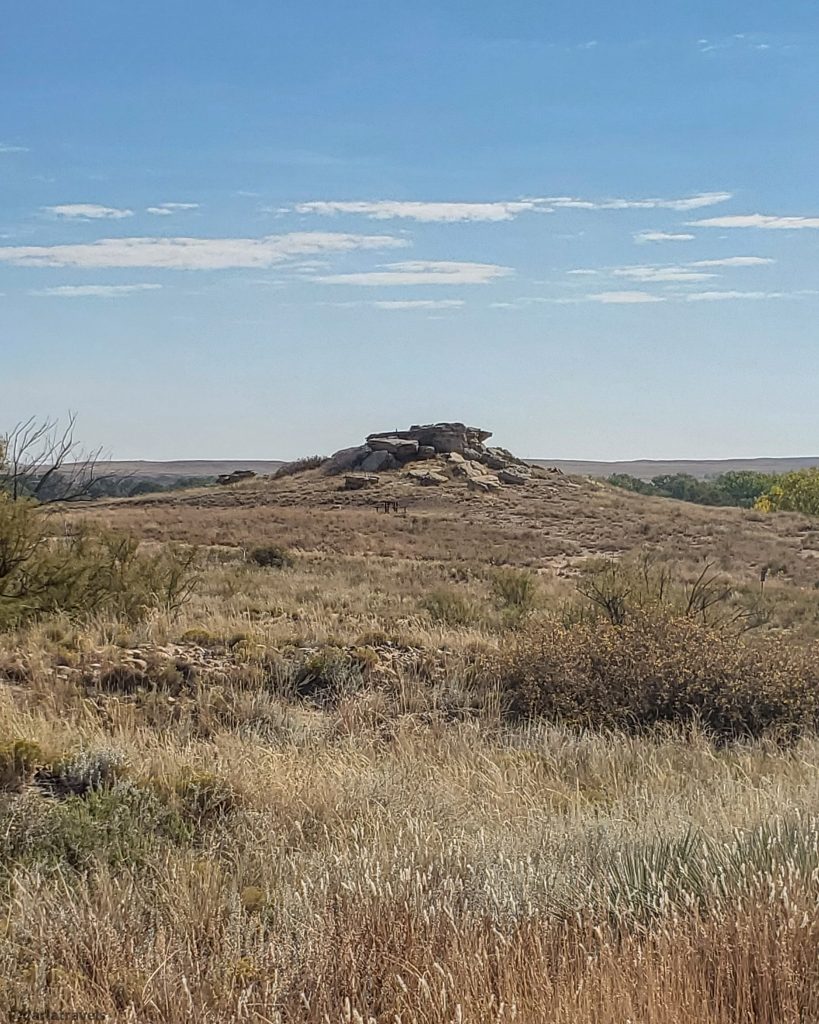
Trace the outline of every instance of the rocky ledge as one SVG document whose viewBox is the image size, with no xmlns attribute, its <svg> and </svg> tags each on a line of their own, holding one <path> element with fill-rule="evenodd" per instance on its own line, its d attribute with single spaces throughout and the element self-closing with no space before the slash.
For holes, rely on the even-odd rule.
<svg viewBox="0 0 819 1024">
<path fill-rule="evenodd" d="M 423 486 L 435 486 L 460 477 L 473 489 L 487 493 L 497 490 L 502 486 L 523 486 L 530 480 L 532 469 L 504 448 L 486 446 L 484 442 L 492 436 L 491 432 L 456 422 L 412 426 L 408 429 L 379 432 L 368 435 L 364 444 L 336 452 L 322 466 L 322 472 L 329 475 L 345 474 L 345 489 L 358 489 L 378 483 L 378 474 L 402 469 L 408 479 Z"/>
</svg>

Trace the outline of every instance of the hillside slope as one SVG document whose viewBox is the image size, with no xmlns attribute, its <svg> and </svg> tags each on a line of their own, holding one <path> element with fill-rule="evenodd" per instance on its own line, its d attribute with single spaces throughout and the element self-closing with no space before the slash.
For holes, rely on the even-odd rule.
<svg viewBox="0 0 819 1024">
<path fill-rule="evenodd" d="M 622 555 L 649 550 L 693 564 L 707 559 L 742 581 L 756 581 L 763 566 L 804 588 L 819 582 L 819 523 L 795 514 L 764 515 L 751 510 L 707 507 L 629 493 L 589 479 L 536 473 L 525 487 L 506 487 L 493 494 L 474 493 L 463 480 L 451 480 L 442 487 L 419 487 L 402 470 L 381 474 L 373 487 L 360 491 L 344 491 L 342 479 L 313 470 L 279 480 L 259 479 L 228 488 L 212 488 L 95 503 L 81 512 L 131 530 L 146 539 L 187 541 L 199 544 L 247 547 L 271 542 L 306 551 L 448 561 L 525 565 L 564 572 L 583 558 L 595 555 Z M 399 512 L 381 511 L 383 501 L 398 501 Z"/>
</svg>

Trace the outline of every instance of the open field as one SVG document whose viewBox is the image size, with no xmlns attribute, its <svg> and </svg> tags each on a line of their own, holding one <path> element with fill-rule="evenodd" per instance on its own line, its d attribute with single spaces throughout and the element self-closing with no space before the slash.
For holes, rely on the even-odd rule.
<svg viewBox="0 0 819 1024">
<path fill-rule="evenodd" d="M 576 478 L 545 476 L 495 495 L 475 495 L 459 483 L 419 490 L 391 474 L 369 492 L 339 492 L 339 480 L 311 472 L 279 481 L 99 503 L 72 512 L 61 530 L 84 519 L 137 533 L 148 552 L 173 543 L 202 545 L 201 579 L 190 601 L 174 613 L 158 608 L 135 618 L 55 616 L 5 635 L 0 650 L 0 766 L 3 778 L 0 878 L 5 903 L 0 943 L 3 1006 L 103 1013 L 130 1021 L 429 1022 L 795 1023 L 819 1018 L 819 974 L 816 963 L 819 856 L 819 742 L 813 730 L 716 739 L 692 717 L 645 730 L 574 727 L 512 710 L 505 655 L 525 639 L 589 631 L 606 671 L 617 671 L 619 627 L 590 620 L 576 589 L 591 556 L 631 564 L 646 552 L 672 572 L 682 595 L 709 562 L 727 586 L 726 609 L 765 611 L 747 642 L 748 663 L 766 681 L 768 652 L 797 650 L 812 681 L 818 625 L 819 527 L 810 519 L 649 499 Z M 772 689 L 756 709 L 792 722 L 790 670 L 783 660 L 783 703 Z M 726 674 L 734 709 L 744 722 L 757 695 Z M 734 641 L 716 625 L 712 659 L 727 674 Z M 253 549 L 283 547 L 279 566 L 257 565 Z M 565 647 L 566 671 L 587 672 L 584 654 Z M 378 497 L 406 502 L 406 514 L 377 512 Z M 682 668 L 699 657 L 694 642 L 673 656 Z"/>
</svg>

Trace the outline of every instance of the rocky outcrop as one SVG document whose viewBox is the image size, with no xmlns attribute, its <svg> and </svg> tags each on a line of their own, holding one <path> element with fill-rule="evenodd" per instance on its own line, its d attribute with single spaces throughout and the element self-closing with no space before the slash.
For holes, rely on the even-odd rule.
<svg viewBox="0 0 819 1024">
<path fill-rule="evenodd" d="M 491 432 L 468 426 L 458 421 L 424 425 L 413 425 L 408 430 L 377 433 L 368 436 L 367 443 L 372 447 L 385 439 L 397 439 L 416 442 L 416 449 L 421 446 L 432 448 L 437 453 L 459 452 L 463 454 L 465 449 L 480 450 L 485 440 L 492 436 Z"/>
<path fill-rule="evenodd" d="M 217 484 L 227 486 L 250 480 L 255 478 L 257 474 L 253 471 L 249 470 L 236 470 L 231 473 L 222 475 L 217 477 Z"/>
<path fill-rule="evenodd" d="M 387 450 L 374 450 L 361 461 L 359 467 L 363 473 L 372 473 L 381 472 L 397 468 L 399 463 L 395 456 Z"/>
<path fill-rule="evenodd" d="M 367 440 L 368 447 L 375 452 L 384 451 L 401 461 L 407 461 L 417 455 L 419 447 L 418 441 L 393 435 L 385 436 L 371 436 Z"/>
<path fill-rule="evenodd" d="M 529 467 L 505 449 L 485 446 L 484 442 L 492 436 L 491 432 L 459 422 L 445 422 L 425 425 L 413 425 L 409 429 L 378 432 L 368 435 L 365 444 L 337 452 L 323 463 L 321 471 L 327 475 L 346 474 L 344 489 L 358 489 L 372 485 L 378 478 L 370 475 L 403 469 L 410 480 L 421 485 L 440 485 L 453 478 L 462 478 L 471 489 L 486 493 L 497 490 L 501 485 L 521 486 L 530 480 Z"/>
<path fill-rule="evenodd" d="M 354 447 L 339 450 L 322 464 L 322 472 L 328 475 L 335 475 L 343 473 L 357 466 L 372 452 L 366 444 Z"/>
</svg>

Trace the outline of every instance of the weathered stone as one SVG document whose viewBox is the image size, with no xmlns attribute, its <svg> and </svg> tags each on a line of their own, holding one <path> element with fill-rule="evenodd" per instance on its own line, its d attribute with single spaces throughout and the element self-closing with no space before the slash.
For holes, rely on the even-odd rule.
<svg viewBox="0 0 819 1024">
<path fill-rule="evenodd" d="M 358 490 L 376 485 L 378 482 L 378 477 L 373 475 L 349 475 L 345 477 L 343 490 Z"/>
<path fill-rule="evenodd" d="M 477 462 L 483 462 L 483 453 L 471 447 L 465 447 L 462 454 L 466 460 Z"/>
<path fill-rule="evenodd" d="M 509 467 L 499 471 L 497 475 L 501 483 L 512 485 L 522 485 L 530 481 L 530 474 L 519 469 Z"/>
<path fill-rule="evenodd" d="M 368 446 L 374 451 L 385 451 L 400 460 L 406 461 L 417 454 L 419 445 L 417 440 L 391 435 L 370 435 L 367 439 Z"/>
<path fill-rule="evenodd" d="M 486 493 L 493 492 L 500 488 L 500 483 L 496 477 L 489 475 L 476 475 L 467 477 L 467 484 L 469 488 Z"/>
<path fill-rule="evenodd" d="M 457 422 L 422 425 L 414 425 L 408 430 L 378 433 L 369 436 L 368 444 L 380 439 L 397 438 L 416 441 L 419 446 L 432 447 L 439 453 L 457 452 L 462 453 L 466 447 L 480 451 L 485 440 L 491 436 L 491 432 L 486 431 Z"/>
<path fill-rule="evenodd" d="M 355 467 L 371 453 L 371 449 L 366 444 L 355 447 L 339 450 L 322 464 L 322 472 L 328 475 L 337 475 Z"/>
<path fill-rule="evenodd" d="M 257 474 L 253 471 L 249 470 L 236 470 L 231 473 L 222 475 L 217 478 L 217 483 L 221 485 L 227 486 L 246 481 L 255 478 Z"/>
<path fill-rule="evenodd" d="M 420 468 L 415 468 L 407 471 L 407 475 L 413 482 L 427 486 L 445 484 L 448 479 L 445 474 L 432 469 Z"/>
<path fill-rule="evenodd" d="M 509 464 L 508 461 L 494 454 L 486 454 L 482 461 L 484 465 L 493 470 L 501 470 L 507 468 Z"/>
<path fill-rule="evenodd" d="M 435 457 L 437 453 L 434 447 L 427 445 L 419 445 L 417 456 L 420 459 L 430 459 Z"/>
<path fill-rule="evenodd" d="M 454 465 L 460 465 L 464 463 L 464 457 L 460 453 L 454 452 L 450 452 L 445 456 L 448 462 Z"/>
<path fill-rule="evenodd" d="M 478 478 L 483 478 L 489 476 L 488 471 L 479 463 L 471 462 L 459 457 L 460 461 L 453 462 L 452 469 L 455 474 L 469 479 Z"/>
<path fill-rule="evenodd" d="M 398 464 L 394 456 L 385 450 L 378 450 L 372 452 L 361 462 L 359 467 L 362 472 L 367 473 L 381 472 L 396 468 Z"/>
<path fill-rule="evenodd" d="M 495 446 L 497 447 L 490 447 L 486 449 L 487 455 L 502 461 L 506 464 L 526 465 L 523 461 L 515 456 L 512 452 L 504 448 Z"/>
</svg>

